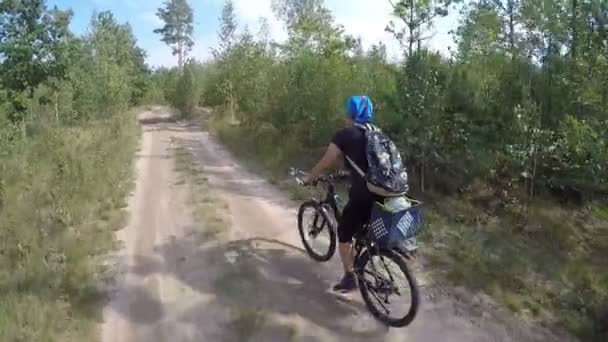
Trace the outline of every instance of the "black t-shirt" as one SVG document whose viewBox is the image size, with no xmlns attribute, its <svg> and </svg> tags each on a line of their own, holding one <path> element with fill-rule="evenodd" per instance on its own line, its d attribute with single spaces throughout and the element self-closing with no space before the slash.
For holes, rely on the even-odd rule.
<svg viewBox="0 0 608 342">
<path fill-rule="evenodd" d="M 363 172 L 367 172 L 368 166 L 366 154 L 366 141 L 365 132 L 363 129 L 352 126 L 340 130 L 336 133 L 332 141 L 341 151 L 344 156 L 347 156 L 356 163 L 356 164 Z M 346 166 L 351 172 L 351 184 L 350 195 L 351 199 L 354 195 L 361 196 L 369 196 L 370 194 L 367 188 L 365 179 L 359 175 L 357 171 L 353 169 L 349 162 L 345 158 L 344 162 Z"/>
</svg>

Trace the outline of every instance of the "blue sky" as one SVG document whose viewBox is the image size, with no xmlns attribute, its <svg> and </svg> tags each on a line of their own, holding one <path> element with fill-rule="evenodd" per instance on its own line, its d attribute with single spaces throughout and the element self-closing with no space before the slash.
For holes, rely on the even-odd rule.
<svg viewBox="0 0 608 342">
<path fill-rule="evenodd" d="M 56 5 L 62 9 L 71 8 L 75 13 L 71 26 L 73 31 L 80 34 L 86 32 L 93 11 L 111 10 L 119 21 L 130 23 L 141 47 L 148 52 L 147 62 L 153 66 L 172 66 L 176 64 L 176 59 L 166 45 L 159 41 L 159 36 L 151 32 L 162 24 L 155 14 L 157 8 L 162 5 L 163 0 L 46 0 L 49 7 Z M 326 5 L 333 13 L 337 23 L 344 25 L 346 32 L 362 38 L 365 47 L 382 40 L 388 47 L 390 57 L 396 57 L 399 53 L 399 45 L 384 29 L 390 19 L 390 5 L 387 0 L 325 0 Z M 218 18 L 225 0 L 189 0 L 195 15 L 195 47 L 192 52 L 193 56 L 199 59 L 210 59 L 210 49 L 217 45 Z M 238 21 L 241 28 L 246 25 L 254 34 L 259 29 L 259 17 L 267 17 L 273 39 L 280 41 L 286 38 L 286 34 L 281 23 L 274 18 L 270 5 L 272 0 L 234 0 Z M 433 32 L 434 36 L 427 44 L 430 48 L 447 53 L 447 47 L 453 46 L 452 37 L 447 33 L 456 27 L 458 20 L 457 14 L 452 14 L 446 18 L 439 20 Z"/>
</svg>

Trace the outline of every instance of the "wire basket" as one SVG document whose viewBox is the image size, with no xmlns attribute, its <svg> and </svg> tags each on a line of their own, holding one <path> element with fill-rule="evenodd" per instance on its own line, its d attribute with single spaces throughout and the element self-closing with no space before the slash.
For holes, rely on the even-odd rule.
<svg viewBox="0 0 608 342">
<path fill-rule="evenodd" d="M 369 226 L 372 240 L 381 246 L 391 248 L 417 235 L 419 228 L 423 222 L 422 211 L 422 203 L 412 199 L 408 199 L 412 202 L 412 206 L 401 211 L 395 212 L 388 211 L 379 203 L 375 202 L 373 207 Z"/>
</svg>

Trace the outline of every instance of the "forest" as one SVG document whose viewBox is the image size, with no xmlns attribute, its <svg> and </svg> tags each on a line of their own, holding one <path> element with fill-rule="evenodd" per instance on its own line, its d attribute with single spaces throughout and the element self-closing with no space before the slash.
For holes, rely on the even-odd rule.
<svg viewBox="0 0 608 342">
<path fill-rule="evenodd" d="M 235 153 L 255 161 L 276 180 L 284 179 L 287 166 L 309 167 L 321 155 L 336 129 L 343 126 L 345 100 L 352 94 L 368 94 L 374 102 L 378 125 L 394 139 L 407 159 L 414 194 L 427 201 L 429 227 L 423 238 L 423 253 L 455 283 L 487 293 L 507 307 L 530 319 L 565 327 L 587 340 L 601 339 L 598 330 L 606 326 L 608 302 L 608 270 L 605 255 L 608 244 L 608 208 L 606 204 L 608 180 L 608 3 L 596 0 L 494 0 L 462 1 L 402 0 L 393 2 L 393 20 L 385 24 L 402 48 L 402 57 L 396 60 L 388 58 L 386 41 L 365 48 L 359 38 L 349 35 L 320 0 L 274 0 L 273 9 L 289 34 L 283 42 L 274 41 L 264 20 L 258 33 L 238 24 L 233 2 L 227 1 L 220 18 L 219 44 L 213 51 L 213 60 L 201 62 L 191 59 L 179 69 L 158 69 L 153 76 L 155 92 L 189 116 L 201 105 L 212 108 L 211 128 Z M 447 55 L 428 50 L 426 43 L 439 19 L 456 11 L 462 19 L 453 34 L 457 46 Z"/>
<path fill-rule="evenodd" d="M 233 1 L 227 0 L 220 16 L 219 43 L 208 60 L 200 61 L 188 56 L 193 44 L 191 10 L 172 16 L 171 11 L 184 11 L 185 0 L 166 1 L 183 7 L 159 9 L 158 15 L 168 25 L 155 31 L 179 58 L 177 67 L 150 69 L 129 25 L 118 22 L 110 11 L 92 13 L 87 33 L 78 35 L 69 30 L 73 12 L 45 6 L 45 0 L 0 0 L 0 341 L 89 340 L 102 296 L 98 286 L 105 273 L 100 259 L 115 246 L 111 233 L 125 222 L 125 199 L 132 186 L 132 162 L 139 136 L 134 107 L 146 104 L 165 104 L 178 108 L 184 119 L 201 120 L 200 106 L 211 109 L 210 128 L 235 154 L 254 162 L 276 182 L 286 177 L 287 166 L 311 167 L 343 122 L 345 100 L 352 94 L 368 94 L 374 102 L 377 124 L 394 139 L 407 160 L 413 194 L 426 202 L 428 223 L 421 239 L 421 253 L 442 280 L 489 295 L 501 305 L 530 320 L 567 329 L 586 341 L 603 341 L 608 327 L 608 98 L 608 2 L 599 0 L 392 0 L 393 20 L 385 24 L 401 48 L 399 59 L 389 58 L 387 41 L 365 46 L 360 38 L 348 34 L 321 0 L 272 0 L 273 11 L 288 33 L 285 41 L 275 41 L 265 20 L 257 33 L 238 22 Z M 461 19 L 452 34 L 457 45 L 447 54 L 430 50 L 427 43 L 440 19 L 457 12 Z M 168 29 L 183 25 L 177 34 Z"/>
</svg>

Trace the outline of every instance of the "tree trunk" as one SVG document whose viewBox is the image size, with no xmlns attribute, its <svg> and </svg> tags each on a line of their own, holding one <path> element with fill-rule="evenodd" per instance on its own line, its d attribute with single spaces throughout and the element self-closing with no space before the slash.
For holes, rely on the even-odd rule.
<svg viewBox="0 0 608 342">
<path fill-rule="evenodd" d="M 577 46 L 578 32 L 576 27 L 577 25 L 577 12 L 578 0 L 572 0 L 571 25 L 572 36 L 571 47 L 571 55 L 573 62 L 575 61 L 577 54 Z"/>
<path fill-rule="evenodd" d="M 56 88 L 54 91 L 55 102 L 54 100 L 54 107 L 56 120 L 59 124 L 59 96 L 58 91 Z"/>
<path fill-rule="evenodd" d="M 508 2 L 508 6 L 507 11 L 508 9 L 509 23 L 509 41 L 512 57 L 514 60 L 516 54 L 515 49 L 515 36 L 514 38 L 515 33 L 514 24 L 515 26 L 514 20 L 515 22 L 514 13 L 514 3 L 512 3 L 516 0 L 509 0 Z"/>
<path fill-rule="evenodd" d="M 424 193 L 425 191 L 425 164 L 423 163 L 421 163 L 420 168 L 420 182 L 421 192 Z"/>
<path fill-rule="evenodd" d="M 414 20 L 414 2 L 415 1 L 411 0 L 409 1 L 410 11 L 410 20 L 408 24 L 409 34 L 409 56 L 412 56 L 413 50 L 414 39 L 414 35 L 415 25 L 413 24 Z"/>
<path fill-rule="evenodd" d="M 231 124 L 234 125 L 237 123 L 236 114 L 236 109 L 234 96 L 233 89 L 233 85 L 231 81 L 229 81 L 229 110 L 231 114 Z"/>
<path fill-rule="evenodd" d="M 178 41 L 178 69 L 181 70 L 183 69 L 183 55 L 182 40 Z"/>
<path fill-rule="evenodd" d="M 538 155 L 536 146 L 535 145 L 533 152 L 533 161 L 532 172 L 530 180 L 530 185 L 529 194 L 531 199 L 534 198 L 535 192 L 535 182 L 537 170 L 538 159 Z"/>
</svg>

